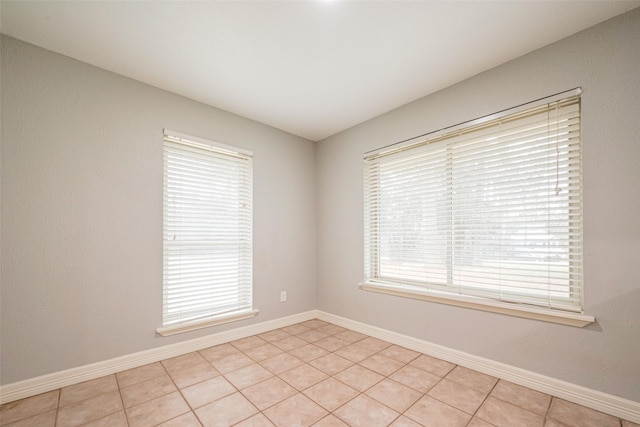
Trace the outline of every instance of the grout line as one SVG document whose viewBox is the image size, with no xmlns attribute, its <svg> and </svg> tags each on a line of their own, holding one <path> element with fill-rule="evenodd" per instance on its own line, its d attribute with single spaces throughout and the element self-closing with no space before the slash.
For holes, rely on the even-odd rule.
<svg viewBox="0 0 640 427">
<path fill-rule="evenodd" d="M 124 402 L 122 395 L 120 382 L 118 378 L 117 373 L 114 373 L 113 375 L 115 379 L 117 387 L 118 394 L 120 398 L 120 400 L 122 407 L 122 411 L 125 417 L 126 423 L 127 421 L 127 426 L 129 426 L 129 422 Z"/>
</svg>

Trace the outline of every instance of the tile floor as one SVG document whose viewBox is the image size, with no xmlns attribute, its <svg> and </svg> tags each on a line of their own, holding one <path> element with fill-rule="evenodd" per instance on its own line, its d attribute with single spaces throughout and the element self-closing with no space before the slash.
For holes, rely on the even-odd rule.
<svg viewBox="0 0 640 427">
<path fill-rule="evenodd" d="M 316 319 L 82 383 L 3 405 L 0 409 L 0 425 L 5 426 L 66 426 L 246 426 L 364 426 L 368 427 L 457 426 L 633 427 L 638 425 L 438 359 Z"/>
</svg>

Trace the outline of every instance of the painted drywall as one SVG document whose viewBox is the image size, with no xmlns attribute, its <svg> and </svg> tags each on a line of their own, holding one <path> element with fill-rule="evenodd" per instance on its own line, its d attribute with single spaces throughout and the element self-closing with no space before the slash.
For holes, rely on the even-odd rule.
<svg viewBox="0 0 640 427">
<path fill-rule="evenodd" d="M 640 402 L 640 54 L 640 8 L 388 113 L 320 142 L 317 149 L 318 199 L 318 309 L 448 347 Z M 579 86 L 583 87 L 584 249 L 585 313 L 596 316 L 597 322 L 583 329 L 427 302 L 366 292 L 356 287 L 363 278 L 363 153 L 389 144 L 492 113 Z"/>
<path fill-rule="evenodd" d="M 316 258 L 315 143 L 7 37 L 2 36 L 2 170 L 1 382 L 5 384 L 242 326 L 303 312 L 316 307 Z M 163 127 L 254 151 L 254 306 L 261 311 L 256 318 L 169 337 L 160 337 L 154 332 L 162 323 L 162 143 Z M 279 303 L 280 290 L 288 290 L 288 302 Z"/>
</svg>

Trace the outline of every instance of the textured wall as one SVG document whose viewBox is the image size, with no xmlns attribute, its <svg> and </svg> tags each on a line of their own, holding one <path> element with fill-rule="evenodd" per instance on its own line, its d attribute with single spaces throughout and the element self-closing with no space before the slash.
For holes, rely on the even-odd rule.
<svg viewBox="0 0 640 427">
<path fill-rule="evenodd" d="M 640 8 L 621 16 L 371 120 L 319 143 L 317 152 L 318 186 L 318 309 L 332 313 L 636 401 L 640 401 L 640 54 Z M 362 158 L 364 152 L 569 89 L 583 87 L 583 118 L 585 313 L 596 316 L 597 322 L 583 329 L 362 291 L 356 287 L 363 277 L 363 203 Z"/>
<path fill-rule="evenodd" d="M 315 144 L 263 125 L 183 98 L 19 41 L 2 36 L 2 176 L 1 379 L 4 384 L 249 324 L 310 310 L 316 307 L 316 261 Z M 261 314 L 253 319 L 165 338 L 154 334 L 162 319 L 162 133 L 163 127 L 254 151 L 254 301 Z M 288 290 L 288 302 L 279 303 L 279 290 Z"/>
</svg>

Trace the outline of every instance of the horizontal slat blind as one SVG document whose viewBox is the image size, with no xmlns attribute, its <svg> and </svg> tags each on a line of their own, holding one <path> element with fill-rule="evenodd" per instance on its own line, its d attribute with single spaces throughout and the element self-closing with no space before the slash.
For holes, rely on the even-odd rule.
<svg viewBox="0 0 640 427">
<path fill-rule="evenodd" d="M 576 96 L 466 128 L 422 142 L 365 156 L 365 280 L 407 287 L 418 287 L 464 295 L 471 295 L 571 311 L 582 311 L 582 210 L 580 122 L 580 98 Z"/>
<path fill-rule="evenodd" d="M 233 151 L 230 147 L 204 143 L 195 138 L 191 140 L 165 133 L 164 144 L 163 298 L 163 325 L 167 326 L 207 319 L 214 316 L 252 308 L 252 155 L 246 152 Z"/>
</svg>

